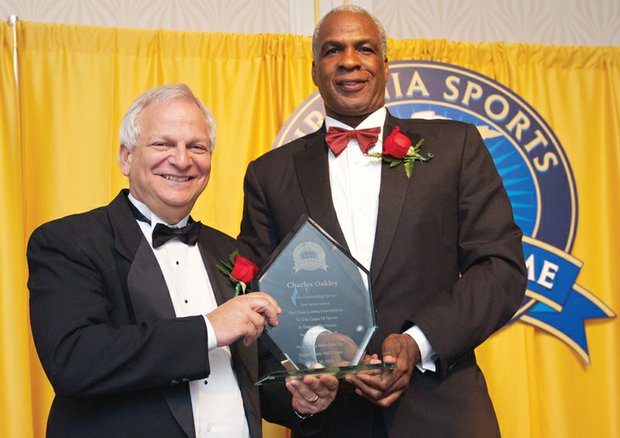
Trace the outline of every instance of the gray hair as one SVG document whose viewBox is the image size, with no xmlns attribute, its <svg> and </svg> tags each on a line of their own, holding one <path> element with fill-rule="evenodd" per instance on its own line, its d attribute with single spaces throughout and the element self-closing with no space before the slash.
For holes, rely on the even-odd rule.
<svg viewBox="0 0 620 438">
<path fill-rule="evenodd" d="M 318 60 L 318 53 L 319 49 L 318 44 L 318 35 L 321 27 L 325 19 L 333 14 L 346 12 L 348 13 L 363 14 L 372 19 L 378 30 L 380 39 L 381 58 L 385 59 L 387 55 L 387 38 L 385 29 L 380 21 L 373 15 L 360 6 L 352 4 L 346 4 L 344 5 L 338 6 L 332 9 L 324 16 L 319 20 L 315 27 L 312 39 L 312 49 L 313 61 Z"/>
<path fill-rule="evenodd" d="M 198 99 L 187 85 L 179 83 L 164 85 L 147 91 L 138 97 L 129 107 L 123 118 L 120 129 L 120 143 L 131 151 L 135 148 L 139 136 L 141 132 L 141 124 L 139 118 L 142 111 L 148 106 L 154 103 L 160 103 L 167 104 L 178 99 L 186 99 L 196 104 L 203 114 L 207 123 L 209 144 L 208 147 L 210 153 L 214 151 L 216 135 L 216 127 L 213 115 L 209 109 Z"/>
</svg>

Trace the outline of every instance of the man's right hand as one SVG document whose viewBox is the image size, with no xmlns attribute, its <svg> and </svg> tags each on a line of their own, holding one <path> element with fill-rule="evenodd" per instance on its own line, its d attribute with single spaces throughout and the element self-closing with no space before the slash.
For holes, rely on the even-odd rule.
<svg viewBox="0 0 620 438">
<path fill-rule="evenodd" d="M 383 343 L 382 350 L 383 362 L 397 365 L 395 369 L 380 372 L 372 371 L 365 371 L 355 374 L 347 375 L 345 380 L 355 385 L 357 394 L 384 408 L 392 405 L 407 391 L 413 370 L 416 364 L 420 362 L 420 353 L 418 345 L 412 337 L 407 334 L 390 334 Z M 364 363 L 376 364 L 381 362 L 375 354 L 365 357 Z"/>
<path fill-rule="evenodd" d="M 217 340 L 218 347 L 229 345 L 243 337 L 243 345 L 248 346 L 257 340 L 263 331 L 265 323 L 275 327 L 278 323 L 278 316 L 281 312 L 279 305 L 272 297 L 262 292 L 254 292 L 245 295 L 237 296 L 221 305 L 206 315 L 214 330 Z"/>
</svg>

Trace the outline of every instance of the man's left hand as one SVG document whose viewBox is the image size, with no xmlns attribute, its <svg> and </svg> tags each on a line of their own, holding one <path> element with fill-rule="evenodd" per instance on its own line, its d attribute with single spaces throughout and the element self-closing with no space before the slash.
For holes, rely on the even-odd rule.
<svg viewBox="0 0 620 438">
<path fill-rule="evenodd" d="M 411 375 L 415 366 L 420 360 L 420 352 L 416 342 L 408 334 L 391 334 L 385 339 L 382 349 L 383 362 L 389 364 L 395 364 L 396 368 L 391 370 L 373 371 L 365 371 L 347 376 L 346 379 L 356 387 L 355 393 L 382 407 L 389 407 L 408 390 Z M 366 358 L 365 362 L 373 364 L 382 362 L 374 355 Z"/>
<path fill-rule="evenodd" d="M 333 375 L 327 374 L 320 374 L 318 375 L 306 375 L 301 378 L 288 379 L 286 383 L 286 387 L 292 395 L 292 406 L 295 411 L 303 415 L 311 415 L 322 411 L 328 407 L 335 398 L 338 389 L 339 383 L 338 379 Z"/>
</svg>

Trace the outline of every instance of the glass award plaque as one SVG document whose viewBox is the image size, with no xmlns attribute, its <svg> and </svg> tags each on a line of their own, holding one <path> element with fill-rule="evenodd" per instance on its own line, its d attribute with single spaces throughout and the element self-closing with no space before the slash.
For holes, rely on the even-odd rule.
<svg viewBox="0 0 620 438">
<path fill-rule="evenodd" d="M 266 292 L 276 299 L 282 310 L 277 327 L 266 327 L 261 338 L 284 367 L 284 370 L 271 373 L 260 378 L 257 384 L 279 381 L 289 376 L 329 373 L 340 377 L 345 374 L 365 370 L 395 368 L 388 364 L 360 364 L 372 335 L 376 329 L 373 304 L 370 287 L 370 276 L 367 270 L 310 218 L 304 215 L 284 241 L 278 246 L 271 259 L 255 279 L 252 289 Z"/>
</svg>

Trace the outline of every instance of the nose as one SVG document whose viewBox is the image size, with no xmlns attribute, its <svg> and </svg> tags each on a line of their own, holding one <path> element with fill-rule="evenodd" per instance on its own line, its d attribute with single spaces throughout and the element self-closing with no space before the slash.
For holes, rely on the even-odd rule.
<svg viewBox="0 0 620 438">
<path fill-rule="evenodd" d="M 185 168 L 191 166 L 191 159 L 187 148 L 185 144 L 178 144 L 173 150 L 169 160 L 174 166 L 181 168 Z"/>
<path fill-rule="evenodd" d="M 354 47 L 348 47 L 342 51 L 342 56 L 340 62 L 341 66 L 346 69 L 353 69 L 361 67 L 361 62 L 360 57 L 357 51 Z"/>
</svg>

